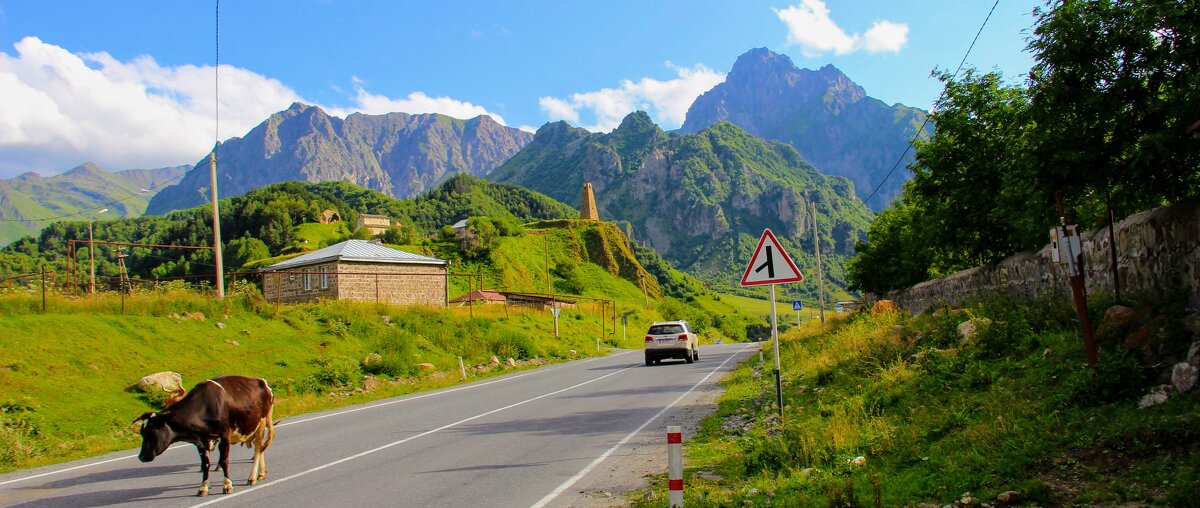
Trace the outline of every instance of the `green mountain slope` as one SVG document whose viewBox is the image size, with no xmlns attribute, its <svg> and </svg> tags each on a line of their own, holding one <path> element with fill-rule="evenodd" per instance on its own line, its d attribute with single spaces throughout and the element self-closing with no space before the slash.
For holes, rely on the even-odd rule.
<svg viewBox="0 0 1200 508">
<path fill-rule="evenodd" d="M 36 173 L 27 173 L 12 179 L 0 180 L 0 246 L 6 245 L 22 237 L 35 234 L 46 224 L 41 221 L 29 220 L 63 216 L 103 206 L 110 210 L 95 218 L 117 218 L 138 216 L 144 212 L 152 194 L 141 190 L 155 188 L 179 176 L 192 167 L 184 166 L 144 170 L 137 169 L 110 173 L 89 161 L 63 174 L 46 178 Z M 75 220 L 87 218 L 79 215 Z"/>
<path fill-rule="evenodd" d="M 867 203 L 875 210 L 880 210 L 889 203 L 911 176 L 905 167 L 911 159 L 911 152 L 893 173 L 893 168 L 926 118 L 926 112 L 899 104 L 889 105 L 866 95 L 865 90 L 831 64 L 815 70 L 797 68 L 788 57 L 763 48 L 749 50 L 738 58 L 725 81 L 699 97 L 690 107 L 681 131 L 693 134 L 722 121 L 730 121 L 756 136 L 789 144 L 823 173 L 850 178 L 854 182 L 860 199 L 865 199 L 880 184 L 880 191 Z M 933 126 L 928 124 L 923 135 L 931 134 Z"/>
<path fill-rule="evenodd" d="M 635 112 L 610 134 L 595 134 L 560 122 L 543 125 L 531 143 L 487 178 L 519 184 L 577 206 L 584 181 L 592 183 L 602 219 L 629 222 L 632 238 L 653 248 L 673 264 L 719 288 L 734 289 L 763 229 L 770 227 L 809 276 L 815 265 L 809 203 L 816 204 L 824 266 L 830 287 L 845 287 L 842 263 L 862 237 L 872 214 L 856 200 L 852 183 L 844 178 L 822 175 L 789 146 L 757 139 L 731 123 L 723 122 L 693 135 L 668 134 L 655 125 L 644 112 Z M 786 288 L 795 294 L 814 294 L 814 284 L 795 284 Z"/>
</svg>

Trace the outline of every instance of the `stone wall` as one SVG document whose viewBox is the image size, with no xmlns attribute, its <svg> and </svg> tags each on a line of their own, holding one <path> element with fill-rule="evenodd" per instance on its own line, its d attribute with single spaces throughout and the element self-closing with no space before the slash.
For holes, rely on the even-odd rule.
<svg viewBox="0 0 1200 508">
<path fill-rule="evenodd" d="M 365 301 L 377 301 L 400 305 L 418 304 L 444 306 L 447 300 L 446 267 L 433 265 L 408 265 L 389 263 L 360 263 L 338 262 L 289 270 L 285 272 L 268 272 L 263 274 L 263 288 L 265 300 L 274 303 L 294 303 L 311 302 L 320 299 L 343 299 Z M 305 285 L 306 276 L 310 282 Z"/>
<path fill-rule="evenodd" d="M 434 265 L 409 265 L 389 263 L 362 263 L 338 262 L 337 298 L 342 299 L 383 302 L 400 305 L 422 304 L 444 306 L 447 301 L 447 267 Z"/>
<path fill-rule="evenodd" d="M 1135 214 L 1115 224 L 1119 281 L 1123 296 L 1128 291 L 1153 291 L 1166 285 L 1184 287 L 1189 293 L 1189 304 L 1200 307 L 1200 198 L 1194 198 L 1177 204 Z M 1019 297 L 1033 298 L 1042 294 L 1056 292 L 1070 299 L 1066 266 L 1052 264 L 1050 244 L 1037 251 L 1021 253 L 1010 257 L 997 264 L 972 268 L 942 278 L 924 282 L 903 290 L 889 292 L 886 298 L 894 300 L 899 307 L 913 313 L 921 313 L 943 305 L 958 305 L 1003 291 Z M 1103 227 L 1082 234 L 1086 289 L 1089 295 L 1100 293 L 1112 294 L 1114 289 L 1108 228 Z"/>
</svg>

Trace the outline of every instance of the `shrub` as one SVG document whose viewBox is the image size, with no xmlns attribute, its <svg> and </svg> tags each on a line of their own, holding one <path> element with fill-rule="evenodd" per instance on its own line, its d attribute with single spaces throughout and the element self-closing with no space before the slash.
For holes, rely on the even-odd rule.
<svg viewBox="0 0 1200 508">
<path fill-rule="evenodd" d="M 491 342 L 491 349 L 493 353 L 502 358 L 512 358 L 522 360 L 532 358 L 536 356 L 536 351 L 533 342 L 528 336 L 514 332 L 502 332 L 498 337 Z"/>
</svg>

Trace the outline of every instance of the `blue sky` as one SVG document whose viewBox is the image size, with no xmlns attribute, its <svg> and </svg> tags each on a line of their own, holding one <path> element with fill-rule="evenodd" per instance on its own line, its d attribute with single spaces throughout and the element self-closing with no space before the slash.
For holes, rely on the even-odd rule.
<svg viewBox="0 0 1200 508">
<path fill-rule="evenodd" d="M 0 179 L 32 170 L 49 176 L 90 160 L 112 170 L 194 163 L 206 153 L 215 138 L 239 136 L 295 100 L 317 105 L 340 117 L 353 112 L 438 112 L 461 118 L 487 113 L 514 127 L 529 129 L 560 119 L 596 131 L 610 130 L 627 112 L 643 108 L 664 128 L 677 129 L 691 100 L 721 81 L 739 54 L 760 46 L 788 55 L 800 67 L 813 69 L 832 63 L 881 101 L 929 109 L 942 89 L 929 73 L 935 68 L 954 71 L 991 6 L 992 0 L 919 0 L 907 2 L 851 0 L 730 1 L 482 2 L 440 2 L 343 0 L 227 1 L 220 3 L 220 127 L 216 128 L 213 72 L 215 1 L 56 2 L 52 0 L 0 0 Z M 1019 80 L 1033 62 L 1024 50 L 1037 0 L 1001 0 L 967 62 Z"/>
</svg>

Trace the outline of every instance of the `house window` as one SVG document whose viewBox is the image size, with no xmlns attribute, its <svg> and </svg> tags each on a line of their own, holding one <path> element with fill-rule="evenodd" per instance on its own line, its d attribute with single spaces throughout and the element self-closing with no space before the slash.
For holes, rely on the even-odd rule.
<svg viewBox="0 0 1200 508">
<path fill-rule="evenodd" d="M 305 291 L 309 291 L 312 289 L 311 278 L 308 267 L 303 270 L 303 286 Z"/>
<path fill-rule="evenodd" d="M 320 282 L 320 288 L 323 290 L 328 289 L 329 285 L 329 267 L 321 267 Z"/>
</svg>

